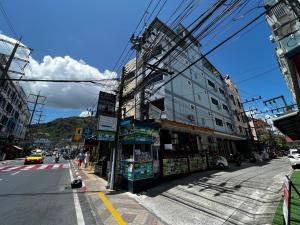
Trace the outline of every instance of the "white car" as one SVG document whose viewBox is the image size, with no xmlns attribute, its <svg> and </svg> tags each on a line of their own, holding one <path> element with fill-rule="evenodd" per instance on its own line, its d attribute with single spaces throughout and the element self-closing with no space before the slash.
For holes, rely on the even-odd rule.
<svg viewBox="0 0 300 225">
<path fill-rule="evenodd" d="M 290 161 L 292 168 L 296 169 L 294 168 L 300 168 L 300 157 L 298 157 L 294 155 L 289 155 L 288 157 Z"/>
<path fill-rule="evenodd" d="M 299 158 L 300 156 L 300 151 L 296 149 L 290 149 L 289 151 L 289 155 L 287 156 L 296 156 L 294 157 Z"/>
</svg>

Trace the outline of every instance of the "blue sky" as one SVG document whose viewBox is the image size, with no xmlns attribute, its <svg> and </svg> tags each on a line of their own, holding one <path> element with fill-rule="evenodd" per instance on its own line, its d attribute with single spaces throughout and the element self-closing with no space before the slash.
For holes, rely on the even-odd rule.
<svg viewBox="0 0 300 225">
<path fill-rule="evenodd" d="M 58 57 L 70 56 L 73 60 L 80 60 L 89 65 L 96 68 L 102 73 L 106 70 L 112 71 L 117 60 L 143 13 L 149 1 L 133 0 L 128 1 L 114 0 L 107 1 L 91 0 L 87 1 L 77 0 L 55 0 L 47 1 L 33 0 L 29 1 L 19 0 L 4 0 L 2 3 L 18 34 L 23 36 L 23 42 L 34 49 L 32 56 L 37 62 L 42 62 L 45 56 Z M 247 98 L 260 95 L 266 99 L 283 94 L 290 103 L 292 99 L 278 68 L 274 52 L 274 46 L 269 40 L 270 30 L 263 18 L 262 22 L 256 24 L 255 28 L 221 48 L 208 57 L 223 75 L 229 74 L 240 88 L 242 97 Z M 59 117 L 66 117 L 80 114 L 83 109 L 73 109 L 53 108 L 45 107 L 46 121 Z M 178 1 L 173 0 L 168 2 L 159 17 L 165 20 L 173 9 Z M 14 37 L 1 15 L 0 30 L 7 36 Z M 89 107 L 97 97 L 90 94 L 89 98 L 91 103 L 87 103 L 83 108 Z M 218 42 L 213 42 L 203 47 L 204 52 Z M 265 71 L 269 71 L 263 75 L 244 81 Z M 203 1 L 203 10 L 207 5 L 207 1 Z M 221 35 L 219 40 L 226 37 Z M 187 25 L 189 20 L 185 21 Z"/>
</svg>

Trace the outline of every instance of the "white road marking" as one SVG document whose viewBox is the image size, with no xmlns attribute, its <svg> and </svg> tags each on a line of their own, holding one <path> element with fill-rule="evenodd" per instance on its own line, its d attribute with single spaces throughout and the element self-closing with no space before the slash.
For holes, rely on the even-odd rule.
<svg viewBox="0 0 300 225">
<path fill-rule="evenodd" d="M 16 172 L 11 174 L 11 175 L 15 175 L 21 172 L 22 171 L 18 171 Z"/>
<path fill-rule="evenodd" d="M 46 168 L 47 166 L 48 168 L 48 164 L 44 164 L 46 165 L 42 165 L 38 168 L 37 169 L 37 170 L 41 170 Z"/>
<path fill-rule="evenodd" d="M 20 169 L 23 171 L 29 170 L 36 166 L 37 165 L 31 165 L 29 166 L 25 166 L 27 167 Z"/>
<path fill-rule="evenodd" d="M 61 164 L 54 164 L 52 167 L 52 169 L 56 169 L 60 167 Z"/>
<path fill-rule="evenodd" d="M 20 168 L 21 167 L 23 166 L 13 166 L 15 167 L 11 167 L 7 169 L 1 170 L 6 172 L 9 171 Z"/>
<path fill-rule="evenodd" d="M 61 168 L 70 168 L 69 164 L 63 164 L 63 167 Z"/>
<path fill-rule="evenodd" d="M 85 224 L 82 211 L 79 200 L 76 190 L 73 189 L 73 195 L 75 208 L 77 220 L 77 224 L 80 225 L 85 225 Z M 73 175 L 71 171 L 71 168 L 69 168 L 69 170 L 71 181 L 75 180 L 74 179 Z"/>
</svg>

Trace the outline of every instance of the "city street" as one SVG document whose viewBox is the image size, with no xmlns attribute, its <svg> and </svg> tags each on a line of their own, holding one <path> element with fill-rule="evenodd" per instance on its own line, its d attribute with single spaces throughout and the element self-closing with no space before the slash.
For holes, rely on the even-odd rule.
<svg viewBox="0 0 300 225">
<path fill-rule="evenodd" d="M 271 224 L 273 216 L 282 193 L 281 194 L 282 181 L 285 175 L 290 172 L 290 165 L 287 158 L 278 158 L 265 163 L 251 164 L 244 165 L 242 169 L 236 167 L 223 171 L 212 171 L 197 173 L 190 176 L 177 179 L 164 184 L 135 197 L 140 203 L 159 217 L 168 224 L 186 225 L 187 224 L 205 224 L 210 225 L 233 224 L 260 224 Z"/>
<path fill-rule="evenodd" d="M 95 220 L 92 214 L 85 196 L 81 193 L 76 193 L 77 198 L 74 202 L 74 194 L 70 187 L 70 168 L 68 161 L 61 159 L 59 164 L 54 164 L 54 157 L 46 157 L 43 164 L 23 166 L 23 160 L 17 160 L 6 165 L 0 165 L 0 199 L 1 205 L 0 212 L 1 224 L 10 225 L 31 225 L 35 224 L 48 225 L 60 224 L 69 225 L 77 224 L 81 225 L 86 224 L 96 224 Z"/>
</svg>

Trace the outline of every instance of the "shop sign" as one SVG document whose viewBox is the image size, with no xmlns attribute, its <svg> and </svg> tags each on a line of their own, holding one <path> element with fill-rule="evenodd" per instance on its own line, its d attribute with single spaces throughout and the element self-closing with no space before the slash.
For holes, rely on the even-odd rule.
<svg viewBox="0 0 300 225">
<path fill-rule="evenodd" d="M 83 129 L 81 128 L 76 128 L 75 130 L 75 134 L 73 135 L 72 140 L 74 142 L 80 142 Z"/>
<path fill-rule="evenodd" d="M 96 116 L 98 117 L 101 115 L 111 116 L 115 116 L 115 115 L 116 95 L 100 91 L 98 101 Z"/>
<path fill-rule="evenodd" d="M 283 212 L 285 223 L 286 224 L 290 224 L 288 223 L 289 221 L 289 215 L 290 211 L 289 213 L 290 207 L 289 208 L 290 200 L 290 182 L 288 178 L 286 177 L 285 176 L 283 187 Z"/>
<path fill-rule="evenodd" d="M 92 128 L 84 128 L 82 132 L 82 135 L 81 136 L 83 140 L 90 138 L 92 135 Z"/>
<path fill-rule="evenodd" d="M 99 130 L 98 132 L 97 130 L 96 136 L 96 140 L 101 141 L 114 141 L 115 139 L 115 132 L 109 131 L 105 131 Z"/>
<path fill-rule="evenodd" d="M 117 125 L 117 119 L 116 117 L 112 117 L 101 115 L 99 116 L 98 125 L 98 130 L 109 131 L 116 131 Z"/>
</svg>

